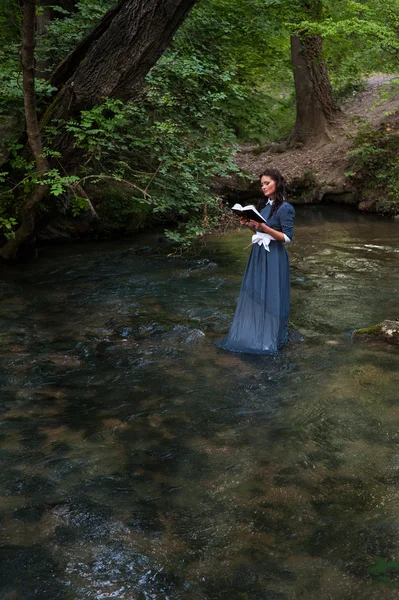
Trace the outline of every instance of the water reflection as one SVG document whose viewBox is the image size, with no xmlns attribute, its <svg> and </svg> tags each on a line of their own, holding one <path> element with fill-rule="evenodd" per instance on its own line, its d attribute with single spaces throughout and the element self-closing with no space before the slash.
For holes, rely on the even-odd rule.
<svg viewBox="0 0 399 600">
<path fill-rule="evenodd" d="M 1 287 L 1 311 L 0 534 L 1 544 L 0 585 L 4 599 L 197 599 L 378 600 L 396 598 L 397 588 L 373 584 L 370 568 L 378 558 L 398 559 L 398 413 L 399 355 L 394 347 L 350 345 L 350 330 L 397 316 L 399 226 L 376 218 L 314 207 L 298 209 L 296 239 L 290 251 L 293 277 L 291 344 L 277 358 L 226 354 L 213 345 L 229 328 L 246 259 L 247 233 L 208 239 L 199 259 L 138 255 L 126 243 L 54 250 L 37 263 L 5 272 Z"/>
</svg>

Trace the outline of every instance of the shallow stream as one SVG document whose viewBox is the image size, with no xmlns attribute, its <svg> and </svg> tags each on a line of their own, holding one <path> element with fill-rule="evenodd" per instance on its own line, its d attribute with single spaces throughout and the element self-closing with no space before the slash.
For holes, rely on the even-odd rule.
<svg viewBox="0 0 399 600">
<path fill-rule="evenodd" d="M 2 270 L 0 285 L 0 599 L 7 600 L 390 600 L 399 597 L 399 571 L 384 572 L 384 561 L 399 560 L 399 353 L 396 346 L 351 344 L 352 329 L 399 317 L 399 223 L 331 207 L 298 207 L 294 242 L 289 249 L 292 269 L 291 331 L 289 344 L 277 358 L 228 354 L 213 345 L 228 331 L 251 241 L 247 232 L 208 237 L 198 257 L 169 257 L 151 250 L 152 237 L 143 237 L 140 251 L 129 242 L 45 248 L 36 262 Z M 374 573 L 374 564 L 383 568 L 380 575 Z"/>
</svg>

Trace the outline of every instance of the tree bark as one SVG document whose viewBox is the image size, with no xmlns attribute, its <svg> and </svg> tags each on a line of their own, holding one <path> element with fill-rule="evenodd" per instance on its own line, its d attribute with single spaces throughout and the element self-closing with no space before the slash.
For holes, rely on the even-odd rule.
<svg viewBox="0 0 399 600">
<path fill-rule="evenodd" d="M 296 121 L 288 142 L 290 146 L 303 145 L 318 142 L 329 137 L 329 131 L 340 112 L 334 98 L 323 54 L 323 44 L 321 36 L 317 35 L 301 36 L 294 34 L 291 38 L 291 54 L 294 71 L 294 79 L 296 95 Z"/>
<path fill-rule="evenodd" d="M 35 43 L 35 24 L 36 0 L 24 0 L 24 8 L 22 32 L 23 38 L 21 56 L 23 79 L 24 108 L 26 123 L 26 130 L 29 144 L 35 159 L 37 169 L 40 174 L 44 174 L 48 169 L 47 159 L 43 155 L 43 147 L 37 113 L 35 87 L 35 57 L 34 53 Z"/>
<path fill-rule="evenodd" d="M 128 100 L 140 90 L 145 76 L 160 57 L 170 42 L 174 34 L 197 0 L 120 0 L 103 18 L 94 30 L 84 38 L 56 70 L 51 77 L 51 83 L 57 87 L 67 85 L 72 103 L 67 103 L 70 112 L 89 108 L 101 102 L 104 96 Z"/>
</svg>

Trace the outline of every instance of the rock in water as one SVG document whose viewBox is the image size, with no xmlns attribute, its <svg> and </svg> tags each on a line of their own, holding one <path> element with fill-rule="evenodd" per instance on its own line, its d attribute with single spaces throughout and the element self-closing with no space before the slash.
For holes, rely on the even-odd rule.
<svg viewBox="0 0 399 600">
<path fill-rule="evenodd" d="M 380 324 L 367 328 L 355 330 L 351 338 L 355 341 L 385 341 L 394 344 L 399 344 L 399 320 L 385 320 Z"/>
<path fill-rule="evenodd" d="M 392 343 L 399 344 L 399 321 L 397 320 L 393 321 L 389 320 L 384 320 L 381 325 L 381 332 L 386 339 Z"/>
<path fill-rule="evenodd" d="M 186 339 L 186 343 L 189 343 L 196 342 L 205 337 L 205 333 L 200 330 L 196 329 L 194 329 Z"/>
</svg>

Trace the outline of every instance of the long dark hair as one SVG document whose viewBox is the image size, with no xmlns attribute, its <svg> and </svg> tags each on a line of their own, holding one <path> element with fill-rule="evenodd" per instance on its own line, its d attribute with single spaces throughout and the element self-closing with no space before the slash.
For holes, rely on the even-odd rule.
<svg viewBox="0 0 399 600">
<path fill-rule="evenodd" d="M 269 217 L 276 213 L 284 201 L 287 201 L 286 182 L 283 176 L 279 170 L 273 168 L 269 168 L 264 170 L 259 176 L 259 180 L 264 176 L 270 177 L 276 184 L 276 188 L 275 197 Z M 265 206 L 268 200 L 266 196 L 258 204 L 258 210 L 262 210 Z"/>
</svg>

